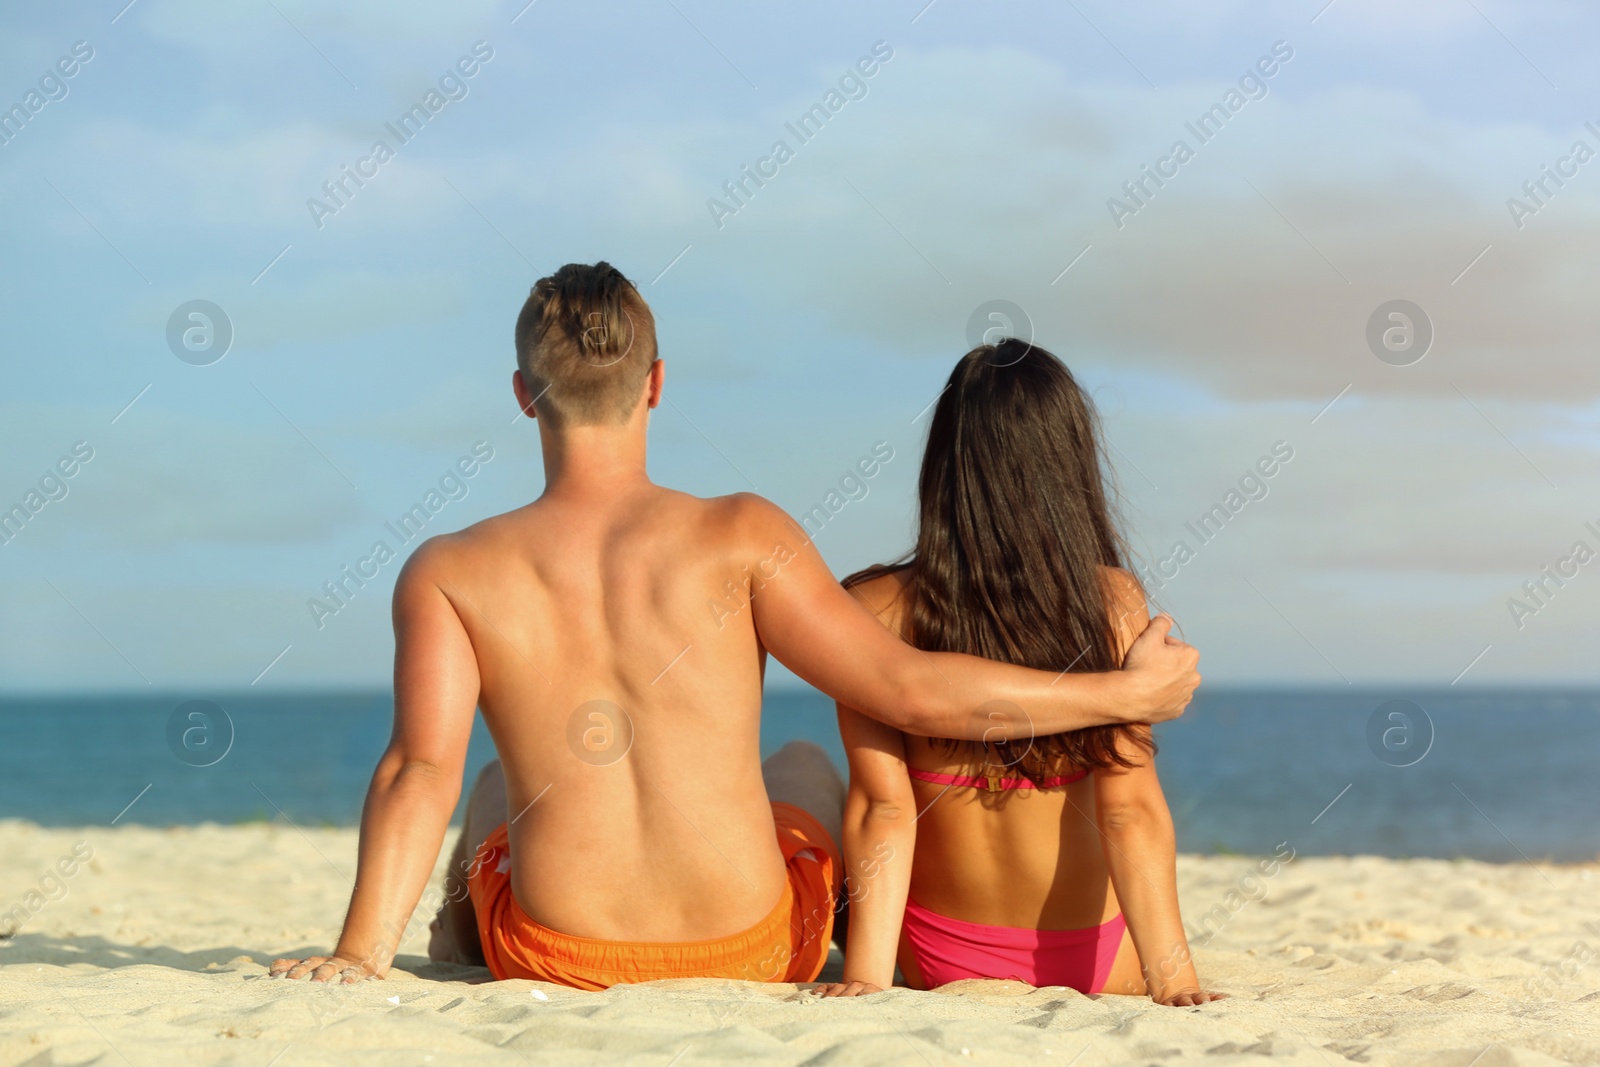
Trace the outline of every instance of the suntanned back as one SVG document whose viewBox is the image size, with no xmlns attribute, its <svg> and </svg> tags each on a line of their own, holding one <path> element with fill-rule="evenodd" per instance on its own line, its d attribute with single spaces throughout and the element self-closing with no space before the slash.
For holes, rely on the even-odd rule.
<svg viewBox="0 0 1600 1067">
<path fill-rule="evenodd" d="M 430 542 L 414 559 L 407 579 L 433 585 L 447 597 L 468 634 L 480 677 L 479 705 L 505 770 L 516 900 L 529 917 L 552 929 L 577 936 L 622 940 L 677 941 L 722 937 L 751 927 L 771 912 L 782 891 L 786 870 L 775 837 L 760 766 L 759 721 L 764 660 L 748 605 L 752 569 L 776 566 L 769 530 L 752 518 L 756 501 L 746 496 L 698 499 L 642 480 L 619 491 L 549 493 L 530 505 Z"/>
</svg>

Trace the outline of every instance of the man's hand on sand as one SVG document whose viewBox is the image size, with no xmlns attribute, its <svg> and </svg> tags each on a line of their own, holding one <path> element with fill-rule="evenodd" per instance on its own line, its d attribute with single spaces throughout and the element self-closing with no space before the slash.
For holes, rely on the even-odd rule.
<svg viewBox="0 0 1600 1067">
<path fill-rule="evenodd" d="M 1129 648 L 1123 664 L 1124 670 L 1141 682 L 1144 688 L 1133 721 L 1160 722 L 1176 718 L 1184 711 L 1201 679 L 1197 669 L 1199 654 L 1195 648 L 1169 634 L 1174 621 L 1165 613 L 1155 616 Z"/>
<path fill-rule="evenodd" d="M 285 958 L 276 960 L 269 969 L 269 977 L 296 980 L 308 978 L 312 981 L 325 983 L 337 981 L 343 984 L 352 984 L 364 980 L 382 977 L 372 972 L 365 963 L 339 957 L 311 956 L 302 958 Z"/>
</svg>

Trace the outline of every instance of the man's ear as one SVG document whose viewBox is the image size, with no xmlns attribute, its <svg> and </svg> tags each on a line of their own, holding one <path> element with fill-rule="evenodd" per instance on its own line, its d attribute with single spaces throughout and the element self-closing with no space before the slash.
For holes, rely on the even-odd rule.
<svg viewBox="0 0 1600 1067">
<path fill-rule="evenodd" d="M 520 369 L 513 371 L 513 388 L 520 410 L 530 418 L 538 418 L 533 403 L 534 398 L 531 393 Z"/>
<path fill-rule="evenodd" d="M 647 402 L 650 409 L 656 409 L 661 402 L 664 379 L 664 361 L 658 358 L 652 364 L 648 376 L 648 385 Z"/>
</svg>

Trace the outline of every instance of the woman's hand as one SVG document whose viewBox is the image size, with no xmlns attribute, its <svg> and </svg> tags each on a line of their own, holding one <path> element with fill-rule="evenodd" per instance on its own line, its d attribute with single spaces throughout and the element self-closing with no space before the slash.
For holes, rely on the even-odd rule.
<svg viewBox="0 0 1600 1067">
<path fill-rule="evenodd" d="M 276 960 L 269 970 L 269 977 L 296 980 L 304 978 L 325 983 L 337 980 L 343 984 L 353 984 L 363 980 L 381 978 L 367 963 L 343 958 L 338 956 L 312 956 L 301 958 L 284 958 Z"/>
<path fill-rule="evenodd" d="M 1204 991 L 1194 987 L 1190 987 L 1152 997 L 1155 1002 L 1164 1006 L 1183 1007 L 1197 1006 L 1211 1002 L 1227 999 L 1228 995 L 1224 993 Z"/>
<path fill-rule="evenodd" d="M 824 997 L 851 997 L 868 995 L 885 991 L 882 987 L 874 983 L 859 981 L 845 981 L 837 983 L 825 983 L 814 988 L 809 992 Z"/>
</svg>

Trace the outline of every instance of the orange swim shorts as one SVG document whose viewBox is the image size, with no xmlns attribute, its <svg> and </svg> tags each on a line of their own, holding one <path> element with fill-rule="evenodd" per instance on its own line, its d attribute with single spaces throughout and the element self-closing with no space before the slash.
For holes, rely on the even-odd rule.
<svg viewBox="0 0 1600 1067">
<path fill-rule="evenodd" d="M 771 803 L 779 845 L 787 865 L 787 880 L 781 897 L 768 917 L 748 930 L 724 938 L 686 942 L 620 942 L 572 936 L 546 928 L 523 914 L 511 891 L 507 827 L 503 824 L 490 834 L 479 853 L 483 858 L 468 879 L 468 891 L 475 911 L 486 963 L 496 979 L 533 979 L 588 990 L 668 978 L 713 977 L 770 982 L 810 982 L 819 975 L 827 959 L 834 917 L 834 902 L 841 886 L 843 866 L 836 844 L 816 819 L 795 805 Z"/>
</svg>

